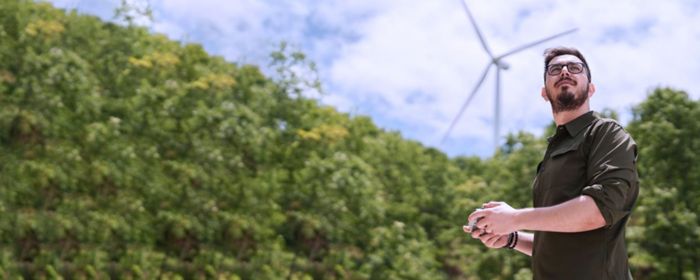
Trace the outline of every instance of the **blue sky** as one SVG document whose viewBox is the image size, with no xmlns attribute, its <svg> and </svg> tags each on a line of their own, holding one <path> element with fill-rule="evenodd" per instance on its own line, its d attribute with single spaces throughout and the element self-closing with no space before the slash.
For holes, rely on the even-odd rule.
<svg viewBox="0 0 700 280">
<path fill-rule="evenodd" d="M 155 32 L 162 33 L 175 40 L 201 43 L 211 54 L 222 55 L 232 62 L 268 65 L 268 55 L 282 40 L 304 52 L 317 63 L 326 94 L 320 98 L 322 102 L 354 115 L 370 115 L 380 127 L 399 131 L 406 137 L 444 151 L 451 156 L 462 155 L 490 156 L 493 151 L 494 76 L 490 75 L 445 143 L 441 143 L 442 137 L 488 62 L 488 57 L 482 48 L 459 0 L 324 1 L 218 0 L 128 0 L 137 4 L 149 3 L 154 12 L 154 20 L 141 22 Z M 645 98 L 649 90 L 659 86 L 670 86 L 686 91 L 696 100 L 700 95 L 700 8 L 697 0 L 672 0 L 666 1 L 632 0 L 608 1 L 562 0 L 484 1 L 466 0 L 492 51 L 499 54 L 526 43 L 576 27 L 579 31 L 508 57 L 509 70 L 502 72 L 502 135 L 523 130 L 539 135 L 551 120 L 550 106 L 539 97 L 542 81 L 542 53 L 545 48 L 560 45 L 577 47 L 586 55 L 597 90 L 591 102 L 592 109 L 612 108 L 620 113 L 623 124 L 631 119 L 630 109 Z M 51 0 L 54 5 L 110 19 L 120 0 Z"/>
</svg>

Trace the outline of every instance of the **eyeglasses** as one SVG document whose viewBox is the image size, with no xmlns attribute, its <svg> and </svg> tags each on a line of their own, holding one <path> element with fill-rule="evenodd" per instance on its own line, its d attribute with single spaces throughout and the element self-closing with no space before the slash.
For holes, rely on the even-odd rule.
<svg viewBox="0 0 700 280">
<path fill-rule="evenodd" d="M 564 67 L 566 67 L 569 73 L 574 74 L 578 74 L 583 72 L 585 66 L 583 63 L 577 62 L 568 62 L 570 63 L 562 64 L 552 64 L 547 66 L 546 69 L 547 74 L 550 75 L 554 76 L 555 75 L 559 75 Z"/>
</svg>

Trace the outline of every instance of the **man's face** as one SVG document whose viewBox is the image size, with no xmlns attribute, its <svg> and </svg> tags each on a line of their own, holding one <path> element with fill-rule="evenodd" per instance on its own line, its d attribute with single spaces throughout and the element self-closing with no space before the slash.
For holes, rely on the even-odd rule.
<svg viewBox="0 0 700 280">
<path fill-rule="evenodd" d="M 572 111 L 577 109 L 583 105 L 587 100 L 589 96 L 589 82 L 586 73 L 587 69 L 584 68 L 580 73 L 575 74 L 570 72 L 576 72 L 575 69 L 570 69 L 568 67 L 562 67 L 559 73 L 552 75 L 546 72 L 545 89 L 546 98 L 551 102 L 552 109 L 554 113 L 565 111 Z M 562 55 L 554 58 L 550 61 L 549 66 L 566 65 L 570 63 L 578 63 L 582 64 L 582 61 L 577 57 L 573 55 Z"/>
</svg>

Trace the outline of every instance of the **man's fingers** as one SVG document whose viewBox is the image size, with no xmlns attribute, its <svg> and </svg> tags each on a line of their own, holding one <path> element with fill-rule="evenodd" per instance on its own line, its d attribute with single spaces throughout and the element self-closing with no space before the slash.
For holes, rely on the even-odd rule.
<svg viewBox="0 0 700 280">
<path fill-rule="evenodd" d="M 484 243 L 487 247 L 491 247 L 493 236 L 491 236 L 491 237 L 483 239 L 482 238 L 483 245 Z"/>
<path fill-rule="evenodd" d="M 478 231 L 480 230 L 478 228 L 474 230 L 474 232 L 471 231 L 471 227 L 468 225 L 463 225 L 463 230 L 465 233 L 469 233 L 472 234 Z"/>
<path fill-rule="evenodd" d="M 489 234 L 489 236 L 485 238 L 485 242 L 491 242 L 499 238 L 499 236 L 494 234 Z"/>
<path fill-rule="evenodd" d="M 473 234 L 472 233 L 472 237 L 476 239 L 481 239 L 479 240 L 483 241 L 489 238 L 493 234 L 484 231 L 482 230 L 477 230 L 479 231 Z"/>
<path fill-rule="evenodd" d="M 483 218 L 485 219 L 480 219 L 476 224 L 477 227 L 481 229 L 485 229 L 484 230 L 488 228 L 487 223 L 488 222 L 487 219 Z"/>
<path fill-rule="evenodd" d="M 482 217 L 486 216 L 487 212 L 486 212 L 483 210 L 476 210 L 468 216 L 468 221 L 470 222 L 476 219 L 478 219 Z"/>
<path fill-rule="evenodd" d="M 483 243 L 490 247 L 494 247 L 495 243 L 499 240 L 500 236 L 496 235 L 492 235 L 491 237 L 487 239 L 487 240 Z"/>
<path fill-rule="evenodd" d="M 482 207 L 485 208 L 491 208 L 496 207 L 503 204 L 503 202 L 497 201 L 491 201 L 487 203 L 484 203 Z"/>
</svg>

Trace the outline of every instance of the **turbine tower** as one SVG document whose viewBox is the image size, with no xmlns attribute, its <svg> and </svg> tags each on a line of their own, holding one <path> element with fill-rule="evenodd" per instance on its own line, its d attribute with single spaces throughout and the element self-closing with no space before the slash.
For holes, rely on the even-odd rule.
<svg viewBox="0 0 700 280">
<path fill-rule="evenodd" d="M 500 124 L 500 80 L 501 70 L 507 70 L 510 66 L 502 60 L 511 55 L 547 41 L 575 32 L 578 28 L 575 28 L 532 42 L 513 49 L 503 54 L 496 56 L 490 50 L 477 24 L 466 3 L 466 0 L 461 0 L 462 5 L 478 37 L 483 48 L 490 58 L 489 62 L 480 78 L 449 127 L 442 140 L 443 144 L 466 108 L 469 104 L 484 81 L 488 73 L 492 66 L 496 65 L 495 76 L 495 87 L 494 138 L 494 144 L 496 150 L 498 148 Z"/>
</svg>

